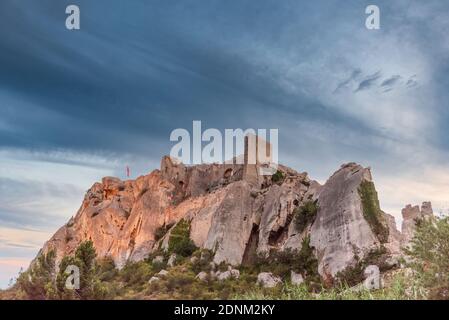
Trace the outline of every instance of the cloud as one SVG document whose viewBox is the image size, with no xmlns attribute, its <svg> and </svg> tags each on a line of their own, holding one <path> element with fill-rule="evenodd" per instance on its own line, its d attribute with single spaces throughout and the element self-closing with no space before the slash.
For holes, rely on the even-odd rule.
<svg viewBox="0 0 449 320">
<path fill-rule="evenodd" d="M 369 89 L 375 86 L 376 82 L 381 78 L 381 73 L 382 72 L 378 71 L 376 73 L 369 75 L 359 82 L 357 89 L 353 92 L 358 92 L 360 91 Z"/>
<path fill-rule="evenodd" d="M 386 90 L 391 89 L 403 78 L 399 75 L 394 75 L 389 78 L 388 78 L 381 83 L 380 86 L 381 87 L 385 88 Z"/>
<path fill-rule="evenodd" d="M 407 79 L 406 85 L 408 88 L 412 88 L 417 86 L 418 84 L 417 80 L 416 79 L 416 75 L 411 76 L 408 80 Z"/>
<path fill-rule="evenodd" d="M 48 238 L 52 231 L 25 230 L 23 229 L 18 229 L 11 227 L 6 227 L 2 226 L 0 229 L 1 234 L 0 239 L 0 258 L 5 257 L 9 257 L 13 256 L 22 258 L 27 257 L 31 254 L 35 255 L 38 249 L 42 247 L 43 244 Z"/>
<path fill-rule="evenodd" d="M 351 74 L 350 77 L 345 80 L 344 80 L 338 84 L 338 85 L 334 91 L 334 93 L 336 93 L 342 89 L 345 88 L 347 88 L 350 83 L 356 81 L 362 73 L 363 72 L 359 69 L 355 69 Z"/>
</svg>

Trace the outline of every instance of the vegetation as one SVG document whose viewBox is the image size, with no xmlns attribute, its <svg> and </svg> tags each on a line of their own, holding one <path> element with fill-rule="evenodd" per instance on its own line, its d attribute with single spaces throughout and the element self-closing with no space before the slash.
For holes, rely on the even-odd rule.
<svg viewBox="0 0 449 320">
<path fill-rule="evenodd" d="M 383 245 L 378 248 L 374 249 L 367 253 L 365 257 L 361 259 L 356 255 L 356 262 L 354 266 L 347 267 L 346 269 L 337 273 L 336 278 L 336 283 L 340 286 L 347 286 L 351 287 L 363 282 L 364 278 L 364 271 L 368 265 L 374 265 L 378 266 L 380 271 L 383 272 L 388 271 L 392 267 L 385 262 L 387 255 L 387 250 Z"/>
<path fill-rule="evenodd" d="M 82 242 L 74 255 L 64 257 L 59 265 L 60 271 L 54 276 L 54 253 L 43 255 L 39 258 L 39 272 L 34 272 L 43 278 L 42 285 L 36 286 L 37 282 L 31 283 L 24 281 L 27 286 L 20 284 L 18 292 L 25 292 L 24 297 L 31 299 L 194 299 L 229 299 L 237 295 L 242 295 L 256 288 L 257 273 L 261 270 L 269 270 L 270 264 L 274 264 L 281 275 L 288 281 L 290 268 L 293 266 L 296 271 L 300 271 L 310 279 L 316 274 L 317 262 L 313 255 L 308 239 L 305 239 L 301 250 L 292 254 L 278 252 L 265 261 L 260 260 L 260 264 L 253 268 L 240 268 L 240 279 L 230 279 L 223 281 L 213 280 L 210 276 L 203 280 L 196 279 L 196 275 L 202 271 L 209 273 L 214 270 L 226 271 L 228 266 L 223 263 L 217 266 L 211 264 L 213 256 L 212 250 L 200 249 L 196 250 L 190 258 L 181 258 L 179 264 L 169 269 L 168 275 L 162 276 L 158 274 L 161 266 L 151 263 L 156 256 L 161 256 L 165 259 L 162 266 L 166 267 L 166 261 L 170 253 L 159 251 L 155 252 L 143 261 L 135 262 L 128 262 L 121 270 L 117 270 L 111 258 L 95 259 L 96 255 L 91 242 Z M 68 265 L 75 265 L 82 269 L 80 290 L 65 289 L 65 285 L 68 275 L 63 272 Z M 183 223 L 179 229 L 185 234 L 187 224 Z M 152 277 L 158 277 L 158 281 L 148 283 Z M 22 280 L 28 279 L 22 274 Z M 40 290 L 38 294 L 31 290 Z M 174 234 L 180 235 L 181 231 Z"/>
<path fill-rule="evenodd" d="M 384 300 L 449 299 L 449 217 L 437 219 L 423 219 L 419 221 L 415 235 L 409 247 L 403 250 L 409 262 L 405 264 L 405 268 L 395 271 L 388 271 L 384 260 L 386 251 L 382 246 L 368 253 L 365 258 L 352 267 L 337 275 L 338 280 L 331 289 L 322 287 L 319 292 L 314 292 L 306 282 L 300 286 L 285 285 L 281 288 L 271 290 L 256 287 L 243 294 L 238 294 L 233 297 L 239 299 L 254 299 L 333 300 L 365 300 L 380 299 Z M 364 280 L 361 276 L 365 266 L 371 264 L 377 264 L 383 272 L 395 274 L 390 282 L 382 289 L 370 291 L 360 288 L 356 290 L 353 286 Z"/>
<path fill-rule="evenodd" d="M 193 256 L 194 258 L 192 262 L 191 260 L 191 268 L 194 273 L 197 274 L 202 271 L 209 272 L 211 271 L 212 267 L 211 268 L 211 264 L 213 257 L 213 253 L 211 250 L 203 249 L 199 249 L 201 250 L 197 250 Z"/>
<path fill-rule="evenodd" d="M 34 261 L 28 271 L 21 273 L 17 280 L 17 284 L 28 297 L 39 300 L 56 298 L 54 277 L 55 273 L 55 259 L 56 255 L 54 251 L 50 251 L 47 253 L 43 253 L 38 256 L 37 260 Z"/>
<path fill-rule="evenodd" d="M 310 237 L 308 236 L 303 240 L 301 249 L 299 253 L 299 263 L 297 272 L 301 272 L 301 268 L 306 277 L 305 280 L 309 283 L 315 283 L 315 284 L 320 282 L 320 277 L 318 271 L 318 261 L 315 256 L 314 252 L 314 248 L 310 246 Z"/>
<path fill-rule="evenodd" d="M 282 184 L 285 178 L 285 176 L 283 172 L 279 170 L 277 170 L 272 176 L 272 182 L 278 184 Z"/>
<path fill-rule="evenodd" d="M 191 255 L 197 248 L 193 242 L 190 238 L 190 223 L 185 219 L 181 219 L 174 227 L 170 234 L 168 246 L 168 253 L 175 253 L 181 256 L 186 257 Z"/>
<path fill-rule="evenodd" d="M 319 208 L 317 202 L 318 201 L 312 201 L 310 200 L 305 202 L 302 206 L 295 208 L 293 212 L 294 218 L 294 222 L 297 230 L 301 233 L 305 230 L 307 226 L 312 225 L 315 220 Z"/>
<path fill-rule="evenodd" d="M 31 266 L 29 270 L 20 274 L 16 283 L 16 287 L 25 294 L 26 298 L 39 300 L 46 299 L 99 299 L 106 298 L 107 294 L 107 288 L 103 282 L 105 278 L 105 264 L 101 264 L 101 260 L 97 262 L 95 250 L 91 241 L 87 241 L 81 243 L 77 249 L 74 256 L 67 256 L 63 258 L 59 265 L 59 272 L 56 274 L 55 251 L 40 254 L 35 263 Z M 69 265 L 77 266 L 80 271 L 80 288 L 75 290 L 66 289 L 66 282 L 70 274 L 64 273 Z M 109 272 L 115 273 L 115 266 L 109 265 Z"/>
<path fill-rule="evenodd" d="M 290 280 L 291 271 L 302 274 L 306 282 L 312 286 L 320 285 L 321 281 L 318 272 L 318 262 L 313 252 L 314 248 L 310 246 L 310 237 L 304 238 L 300 251 L 288 249 L 283 251 L 277 251 L 273 250 L 267 254 L 261 254 L 257 256 L 252 266 L 243 268 L 246 272 L 253 275 L 255 279 L 260 272 L 271 272 L 286 281 Z"/>
<path fill-rule="evenodd" d="M 435 218 L 429 219 L 422 219 L 418 225 L 414 238 L 412 239 L 410 247 L 405 249 L 405 252 L 408 256 L 410 261 L 408 265 L 413 271 L 413 277 L 418 285 L 425 291 L 424 295 L 431 299 L 449 299 L 449 217 L 439 219 Z"/>
<path fill-rule="evenodd" d="M 280 288 L 270 289 L 256 287 L 243 294 L 237 294 L 232 298 L 247 300 L 400 300 L 413 299 L 412 295 L 407 294 L 410 288 L 407 284 L 407 280 L 404 276 L 400 275 L 396 277 L 388 288 L 371 291 L 364 289 L 354 290 L 347 286 L 327 288 L 322 287 L 320 291 L 316 292 L 306 283 L 298 286 L 287 284 Z"/>
<path fill-rule="evenodd" d="M 172 299 L 293 299 L 307 300 L 385 299 L 448 299 L 449 285 L 449 218 L 443 219 L 423 219 L 417 226 L 417 230 L 410 247 L 405 250 L 408 262 L 405 269 L 389 270 L 385 261 L 387 250 L 382 246 L 368 253 L 353 266 L 339 273 L 336 280 L 331 287 L 323 285 L 317 271 L 318 263 L 308 237 L 304 239 L 300 250 L 273 251 L 266 255 L 259 256 L 251 266 L 240 267 L 240 278 L 221 281 L 214 280 L 210 275 L 210 271 L 227 269 L 226 263 L 215 266 L 211 263 L 214 252 L 198 248 L 190 257 L 181 258 L 177 265 L 167 269 L 169 274 L 163 275 L 158 274 L 162 267 L 166 268 L 166 261 L 170 253 L 159 251 L 155 252 L 144 261 L 128 262 L 120 271 L 116 268 L 112 259 L 107 257 L 98 259 L 91 241 L 81 243 L 74 255 L 64 257 L 59 265 L 59 271 L 56 272 L 54 251 L 39 255 L 28 271 L 21 273 L 16 283 L 11 289 L 0 292 L 0 298 L 15 299 Z M 385 276 L 387 284 L 383 289 L 369 291 L 355 285 L 363 281 L 363 270 L 370 264 L 378 265 Z M 68 265 L 76 265 L 81 269 L 80 290 L 71 290 L 64 288 L 68 275 L 63 273 Z M 256 285 L 258 272 L 271 272 L 283 278 L 283 284 L 274 288 L 263 288 Z M 290 274 L 292 270 L 302 274 L 306 281 L 301 285 L 297 286 L 290 284 Z M 182 239 L 189 227 L 187 222 L 183 222 L 175 234 Z M 151 263 L 156 256 L 163 256 L 164 260 L 161 265 Z M 195 276 L 204 270 L 208 275 L 202 281 Z M 153 277 L 158 277 L 158 281 L 148 282 Z"/>
<path fill-rule="evenodd" d="M 364 217 L 369 224 L 372 231 L 378 238 L 380 242 L 385 243 L 388 241 L 389 231 L 381 211 L 377 193 L 373 182 L 369 181 L 363 181 L 360 186 L 358 191 L 362 201 L 363 211 Z"/>
</svg>

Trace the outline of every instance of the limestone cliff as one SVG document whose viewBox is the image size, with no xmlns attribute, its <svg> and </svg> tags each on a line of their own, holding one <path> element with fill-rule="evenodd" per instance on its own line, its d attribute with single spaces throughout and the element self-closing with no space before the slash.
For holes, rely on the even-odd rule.
<svg viewBox="0 0 449 320">
<path fill-rule="evenodd" d="M 353 262 L 355 255 L 363 257 L 370 250 L 385 242 L 382 232 L 385 232 L 385 218 L 378 207 L 377 194 L 362 194 L 369 192 L 375 192 L 375 190 L 362 191 L 364 183 L 372 183 L 370 170 L 355 164 L 351 163 L 344 166 L 330 177 L 322 189 L 318 197 L 319 210 L 316 220 L 311 229 L 311 244 L 316 248 L 319 259 L 319 270 L 322 275 L 334 276 L 339 271 L 344 269 Z M 372 198 L 366 200 L 368 204 L 362 201 L 363 196 Z"/>
<path fill-rule="evenodd" d="M 107 177 L 89 189 L 77 214 L 45 244 L 42 251 L 56 250 L 58 262 L 63 256 L 72 254 L 81 241 L 92 240 L 99 257 L 111 256 L 120 269 L 128 261 L 142 260 L 155 250 L 167 248 L 172 231 L 180 220 L 188 221 L 190 226 L 190 237 L 197 247 L 210 249 L 214 254 L 214 262 L 235 265 L 251 263 L 256 254 L 267 254 L 271 250 L 300 249 L 304 238 L 308 235 L 319 262 L 319 273 L 325 277 L 333 277 L 338 272 L 355 263 L 357 257 L 361 257 L 372 249 L 384 244 L 393 253 L 398 250 L 401 236 L 390 217 L 381 211 L 369 169 L 352 163 L 343 166 L 322 186 L 317 182 L 309 179 L 308 175 L 280 165 L 275 175 L 246 178 L 245 165 L 239 164 L 185 166 L 165 156 L 161 162 L 161 168 L 134 180 L 122 181 L 116 178 Z M 311 203 L 315 206 L 314 216 L 300 229 L 295 221 L 303 208 Z M 166 230 L 165 235 L 159 236 L 160 230 Z"/>
</svg>

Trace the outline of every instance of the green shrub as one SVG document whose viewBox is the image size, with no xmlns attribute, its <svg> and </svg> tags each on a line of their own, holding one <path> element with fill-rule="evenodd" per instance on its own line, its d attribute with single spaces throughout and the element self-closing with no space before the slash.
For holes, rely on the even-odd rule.
<svg viewBox="0 0 449 320">
<path fill-rule="evenodd" d="M 97 260 L 96 273 L 99 280 L 104 281 L 112 281 L 118 275 L 118 271 L 112 258 L 110 257 L 105 257 Z"/>
<path fill-rule="evenodd" d="M 152 270 L 157 273 L 158 272 L 166 268 L 167 266 L 166 262 L 164 261 L 161 262 L 155 261 L 151 263 Z"/>
<path fill-rule="evenodd" d="M 170 254 L 173 253 L 179 254 L 180 256 L 187 257 L 191 255 L 197 248 L 193 242 L 190 238 L 190 223 L 186 220 L 182 218 L 175 226 L 172 230 L 170 234 L 168 246 L 168 251 Z"/>
<path fill-rule="evenodd" d="M 72 256 L 64 256 L 59 265 L 59 271 L 56 277 L 56 286 L 59 298 L 64 300 L 75 299 L 77 296 L 75 291 L 73 290 L 66 289 L 65 284 L 66 286 L 66 281 L 70 274 L 66 274 L 65 271 L 69 265 L 73 265 L 80 266 L 80 261 Z"/>
<path fill-rule="evenodd" d="M 142 289 L 143 285 L 147 283 L 154 273 L 154 271 L 150 265 L 144 261 L 134 262 L 129 261 L 120 271 L 119 276 L 121 281 L 126 284 L 127 288 Z"/>
<path fill-rule="evenodd" d="M 314 248 L 310 246 L 310 237 L 305 237 L 302 242 L 302 245 L 300 250 L 287 249 L 282 251 L 272 250 L 267 254 L 261 254 L 257 255 L 253 265 L 251 266 L 244 267 L 243 270 L 250 274 L 256 275 L 261 272 L 271 272 L 276 275 L 279 276 L 285 280 L 289 279 L 292 270 L 303 275 L 307 283 L 315 283 L 319 284 L 321 281 L 318 271 L 318 261 L 314 254 Z"/>
<path fill-rule="evenodd" d="M 29 299 L 36 299 L 40 300 L 47 299 L 54 299 L 56 296 L 56 287 L 54 279 L 55 273 L 55 262 L 56 254 L 54 250 L 50 250 L 47 254 L 41 253 L 28 270 L 20 274 L 17 280 L 17 284 L 21 290 L 23 290 Z"/>
<path fill-rule="evenodd" d="M 337 284 L 341 286 L 343 285 L 351 287 L 356 285 L 364 281 L 365 277 L 364 272 L 367 266 L 372 265 L 378 266 L 380 271 L 382 272 L 386 271 L 391 268 L 391 267 L 386 264 L 385 261 L 388 256 L 387 249 L 383 246 L 370 250 L 361 260 L 356 254 L 355 258 L 356 262 L 353 266 L 349 266 L 345 269 L 341 271 L 336 274 L 336 280 Z"/>
<path fill-rule="evenodd" d="M 380 242 L 385 243 L 388 241 L 389 231 L 384 218 L 379 204 L 378 195 L 375 188 L 374 183 L 370 181 L 363 181 L 360 185 L 358 191 L 362 201 L 363 211 L 364 218 L 365 218 L 374 234 L 376 235 Z"/>
<path fill-rule="evenodd" d="M 281 184 L 284 181 L 285 177 L 284 173 L 281 171 L 277 170 L 272 176 L 272 182 L 277 184 Z"/>
<path fill-rule="evenodd" d="M 305 202 L 302 206 L 295 208 L 293 212 L 294 218 L 294 222 L 297 230 L 301 233 L 305 230 L 307 226 L 312 225 L 315 220 L 319 208 L 317 202 L 318 201 L 312 201 L 310 200 Z"/>
<path fill-rule="evenodd" d="M 304 274 L 306 282 L 311 283 L 319 283 L 321 279 L 318 271 L 318 261 L 314 253 L 314 248 L 310 244 L 310 236 L 308 236 L 303 239 L 301 248 L 298 259 L 299 265 L 295 271 L 300 272 Z"/>
<path fill-rule="evenodd" d="M 449 299 L 449 217 L 441 218 L 422 219 L 417 226 L 416 231 L 409 248 L 404 249 L 405 254 L 408 256 L 410 261 L 408 265 L 414 272 L 414 278 L 418 287 L 422 288 L 428 298 L 433 299 Z"/>
<path fill-rule="evenodd" d="M 84 300 L 99 299 L 105 299 L 111 296 L 111 291 L 112 284 L 109 284 L 117 277 L 118 272 L 112 259 L 107 257 L 96 260 L 96 252 L 92 241 L 84 241 L 79 244 L 73 256 L 64 256 L 59 265 L 59 271 L 56 277 L 56 291 L 59 299 L 80 299 Z M 78 267 L 80 271 L 80 288 L 75 290 L 65 288 L 67 278 L 70 276 L 64 272 L 70 264 Z"/>
<path fill-rule="evenodd" d="M 96 251 L 94 247 L 93 243 L 90 239 L 89 241 L 85 241 L 81 242 L 75 252 L 75 258 L 79 260 L 81 264 L 82 271 L 85 273 L 91 272 L 95 264 L 96 255 Z"/>
</svg>

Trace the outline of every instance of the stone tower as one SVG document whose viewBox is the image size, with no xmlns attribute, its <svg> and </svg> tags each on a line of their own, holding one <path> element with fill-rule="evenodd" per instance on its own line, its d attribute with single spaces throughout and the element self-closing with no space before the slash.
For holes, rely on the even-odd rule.
<svg viewBox="0 0 449 320">
<path fill-rule="evenodd" d="M 262 176 L 267 174 L 263 170 L 270 166 L 272 162 L 272 148 L 271 144 L 264 139 L 258 136 L 251 134 L 245 135 L 244 148 L 244 162 L 243 179 L 249 183 L 256 186 L 260 186 L 263 180 Z"/>
</svg>

